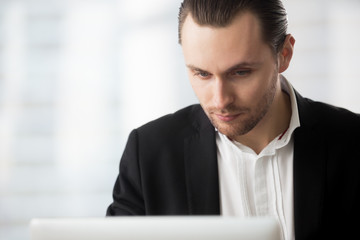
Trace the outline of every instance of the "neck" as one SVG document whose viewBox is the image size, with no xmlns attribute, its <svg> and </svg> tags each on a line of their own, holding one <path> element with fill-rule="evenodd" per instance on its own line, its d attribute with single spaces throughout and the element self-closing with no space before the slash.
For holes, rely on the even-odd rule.
<svg viewBox="0 0 360 240">
<path fill-rule="evenodd" d="M 290 98 L 287 93 L 282 91 L 280 85 L 280 80 L 279 82 L 274 99 L 272 104 L 269 110 L 260 122 L 248 133 L 238 137 L 234 139 L 237 141 L 251 148 L 258 154 L 276 137 L 283 133 L 289 127 L 291 116 L 291 105 Z"/>
</svg>

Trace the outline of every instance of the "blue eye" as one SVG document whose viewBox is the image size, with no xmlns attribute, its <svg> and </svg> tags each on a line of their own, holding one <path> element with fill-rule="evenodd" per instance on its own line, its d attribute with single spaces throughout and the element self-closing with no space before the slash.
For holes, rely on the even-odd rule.
<svg viewBox="0 0 360 240">
<path fill-rule="evenodd" d="M 243 70 L 241 71 L 236 71 L 237 76 L 238 75 L 241 75 L 242 76 L 247 74 L 250 73 L 250 70 Z"/>
<path fill-rule="evenodd" d="M 243 77 L 241 76 L 246 76 L 250 74 L 251 72 L 251 70 L 237 70 L 233 72 L 232 71 L 231 75 L 235 76 L 239 76 Z"/>
<path fill-rule="evenodd" d="M 210 73 L 203 71 L 196 71 L 194 75 L 199 77 L 203 79 L 207 79 L 212 75 Z"/>
<path fill-rule="evenodd" d="M 201 72 L 198 74 L 202 77 L 206 77 L 210 75 L 209 74 L 205 72 Z"/>
</svg>

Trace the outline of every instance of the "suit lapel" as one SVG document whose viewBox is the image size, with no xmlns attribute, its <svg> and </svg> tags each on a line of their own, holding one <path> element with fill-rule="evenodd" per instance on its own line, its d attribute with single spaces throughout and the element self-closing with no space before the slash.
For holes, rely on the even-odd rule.
<svg viewBox="0 0 360 240">
<path fill-rule="evenodd" d="M 187 191 L 190 214 L 199 215 L 216 215 L 220 214 L 218 172 L 216 147 L 214 127 L 211 124 L 207 117 L 202 110 L 199 110 L 195 119 L 197 119 L 193 127 L 195 128 L 195 133 L 185 139 L 184 145 L 185 149 L 184 150 Z"/>
<path fill-rule="evenodd" d="M 316 112 L 312 110 L 308 100 L 303 98 L 296 92 L 297 98 L 301 127 L 295 130 L 294 135 L 294 204 L 295 226 L 295 234 L 297 239 L 306 239 L 316 233 L 320 227 L 321 223 L 321 218 L 323 210 L 323 205 L 325 190 L 325 168 L 326 164 L 324 155 L 326 152 L 322 143 L 324 140 L 322 135 L 316 132 L 316 128 L 313 127 L 316 123 Z"/>
</svg>

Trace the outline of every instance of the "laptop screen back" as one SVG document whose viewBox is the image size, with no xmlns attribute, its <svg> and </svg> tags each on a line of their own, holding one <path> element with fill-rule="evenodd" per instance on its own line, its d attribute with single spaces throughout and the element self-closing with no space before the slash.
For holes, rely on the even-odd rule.
<svg viewBox="0 0 360 240">
<path fill-rule="evenodd" d="M 80 218 L 46 219 L 33 219 L 30 224 L 31 236 L 31 240 L 133 240 L 171 240 L 233 240 L 237 239 L 252 240 L 277 240 L 281 239 L 280 231 L 278 223 L 275 219 L 269 218 L 236 218 L 214 217 L 113 217 L 109 218 Z"/>
</svg>

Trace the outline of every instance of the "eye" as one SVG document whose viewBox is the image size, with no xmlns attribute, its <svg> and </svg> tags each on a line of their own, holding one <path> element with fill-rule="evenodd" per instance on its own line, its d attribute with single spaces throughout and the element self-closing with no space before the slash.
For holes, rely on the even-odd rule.
<svg viewBox="0 0 360 240">
<path fill-rule="evenodd" d="M 250 74 L 251 72 L 251 70 L 236 70 L 232 72 L 231 75 L 236 76 L 246 76 Z"/>
<path fill-rule="evenodd" d="M 210 73 L 203 71 L 195 71 L 194 77 L 195 76 L 196 76 L 202 79 L 208 79 L 211 75 Z"/>
<path fill-rule="evenodd" d="M 204 77 L 208 77 L 209 75 L 209 74 L 205 72 L 202 72 L 198 73 L 199 76 Z"/>
</svg>

